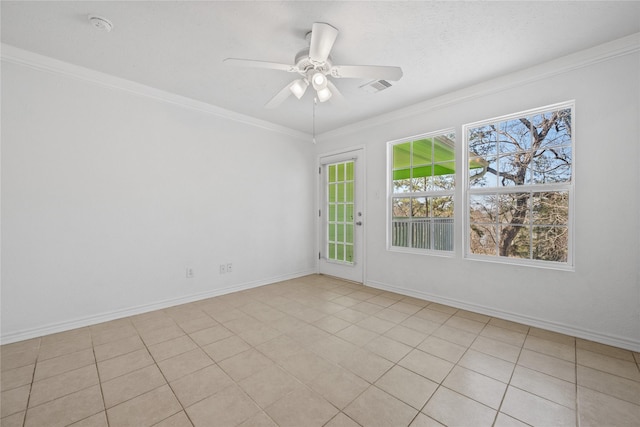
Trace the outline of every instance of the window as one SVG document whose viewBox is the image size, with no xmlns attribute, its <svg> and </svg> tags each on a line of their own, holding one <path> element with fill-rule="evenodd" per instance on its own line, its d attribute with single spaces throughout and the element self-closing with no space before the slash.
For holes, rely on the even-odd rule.
<svg viewBox="0 0 640 427">
<path fill-rule="evenodd" d="M 391 220 L 389 234 L 389 245 L 390 249 L 414 250 L 453 251 L 454 241 L 454 225 L 453 221 L 455 180 L 455 135 L 452 131 L 422 135 L 418 137 L 389 143 L 390 175 L 390 204 Z"/>
<path fill-rule="evenodd" d="M 511 262 L 549 266 L 553 263 L 568 266 L 572 264 L 570 215 L 573 191 L 573 138 L 572 133 L 573 103 L 567 103 L 463 126 L 468 156 L 467 181 L 467 209 L 466 254 L 470 258 L 496 259 Z"/>
</svg>

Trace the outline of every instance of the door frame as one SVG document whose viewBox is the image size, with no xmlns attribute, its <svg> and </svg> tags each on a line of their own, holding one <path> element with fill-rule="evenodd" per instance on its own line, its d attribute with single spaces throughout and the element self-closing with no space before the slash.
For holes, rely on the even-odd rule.
<svg viewBox="0 0 640 427">
<path fill-rule="evenodd" d="M 356 251 L 359 251 L 359 261 L 361 272 L 362 284 L 366 284 L 366 234 L 367 226 L 366 203 L 366 150 L 364 145 L 360 145 L 318 154 L 317 159 L 317 166 L 318 170 L 317 179 L 317 183 L 316 212 L 320 212 L 325 210 L 324 190 L 325 184 L 321 172 L 324 165 L 331 163 L 327 158 L 335 157 L 337 162 L 343 160 L 347 160 L 350 153 L 357 155 L 356 168 L 361 169 L 362 176 L 360 183 L 356 182 L 356 190 L 359 186 L 361 193 L 360 197 L 361 205 L 356 205 L 354 211 L 362 212 L 363 216 L 363 223 L 360 227 L 362 230 L 362 235 L 360 241 L 356 247 Z M 316 261 L 316 271 L 320 275 L 320 254 L 325 252 L 324 243 L 325 239 L 323 217 L 318 214 L 316 217 L 316 251 L 318 254 Z M 351 279 L 335 276 L 346 281 Z"/>
</svg>

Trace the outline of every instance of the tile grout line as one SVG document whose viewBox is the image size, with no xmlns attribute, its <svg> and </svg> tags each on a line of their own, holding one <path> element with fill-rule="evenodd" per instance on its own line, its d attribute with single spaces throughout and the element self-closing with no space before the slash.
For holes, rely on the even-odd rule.
<svg viewBox="0 0 640 427">
<path fill-rule="evenodd" d="M 89 330 L 92 346 L 92 351 L 95 363 L 99 386 L 101 396 L 104 410 L 105 418 L 107 421 L 107 427 L 109 424 L 109 418 L 108 416 L 106 402 L 104 398 L 103 384 L 98 367 L 98 361 L 95 352 L 95 347 L 93 338 L 93 334 L 91 330 Z"/>
<path fill-rule="evenodd" d="M 513 379 L 514 374 L 523 351 L 525 343 L 526 343 L 526 339 L 529 335 L 531 328 L 530 330 L 530 326 L 527 330 L 527 333 L 518 353 L 518 357 L 517 357 L 506 387 L 496 414 L 493 425 L 497 422 L 498 417 L 501 412 L 509 387 L 512 387 L 511 383 Z M 529 424 L 521 420 L 514 417 L 513 418 L 526 424 Z M 507 416 L 513 417 L 510 415 L 505 413 L 506 417 Z"/>
<path fill-rule="evenodd" d="M 21 426 L 26 427 L 27 415 L 29 409 L 29 405 L 31 398 L 31 394 L 33 389 L 33 385 L 35 381 L 35 375 L 38 364 L 40 353 L 40 348 L 42 343 L 42 339 L 38 337 L 37 353 L 36 358 L 34 362 L 34 369 L 32 375 L 31 382 L 29 385 L 29 393 L 26 404 L 24 418 Z"/>
<path fill-rule="evenodd" d="M 578 388 L 578 353 L 577 344 L 578 346 L 577 340 L 574 340 L 574 358 L 575 386 L 574 391 L 575 389 L 575 426 L 580 427 L 579 405 Z"/>
<path fill-rule="evenodd" d="M 132 321 L 132 325 L 135 329 L 147 352 L 150 356 L 154 363 L 154 364 L 162 376 L 174 397 L 182 409 L 190 423 L 194 426 L 195 425 L 189 416 L 185 408 L 180 400 L 177 396 L 173 388 L 160 367 L 157 360 L 149 349 L 147 343 L 140 334 L 139 330 Z M 188 334 L 184 330 L 164 309 L 160 311 L 170 317 L 175 324 L 188 336 Z M 180 411 L 172 414 L 154 424 L 154 425 L 159 423 L 179 413 Z M 151 391 L 156 390 L 162 386 L 157 387 L 140 395 L 143 395 Z M 131 398 L 133 399 L 140 396 L 138 396 Z M 197 342 L 196 345 L 200 348 Z M 215 364 L 215 361 L 211 361 Z"/>
</svg>

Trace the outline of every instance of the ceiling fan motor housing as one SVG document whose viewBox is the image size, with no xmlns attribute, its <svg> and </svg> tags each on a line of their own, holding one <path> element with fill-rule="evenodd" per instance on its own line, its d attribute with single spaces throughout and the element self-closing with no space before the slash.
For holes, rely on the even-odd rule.
<svg viewBox="0 0 640 427">
<path fill-rule="evenodd" d="M 332 65 L 330 56 L 321 64 L 314 64 L 311 60 L 309 56 L 309 47 L 300 51 L 296 54 L 294 62 L 296 67 L 301 75 L 306 76 L 308 75 L 309 70 L 317 70 L 321 72 L 326 75 L 330 70 Z"/>
</svg>

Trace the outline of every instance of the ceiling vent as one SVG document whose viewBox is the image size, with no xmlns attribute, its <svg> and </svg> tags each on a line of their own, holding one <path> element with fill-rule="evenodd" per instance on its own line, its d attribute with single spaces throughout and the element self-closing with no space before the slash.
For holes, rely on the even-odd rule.
<svg viewBox="0 0 640 427">
<path fill-rule="evenodd" d="M 387 89 L 392 86 L 391 83 L 386 80 L 373 80 L 361 86 L 360 87 L 360 88 L 369 93 L 376 93 L 381 91 Z"/>
</svg>

